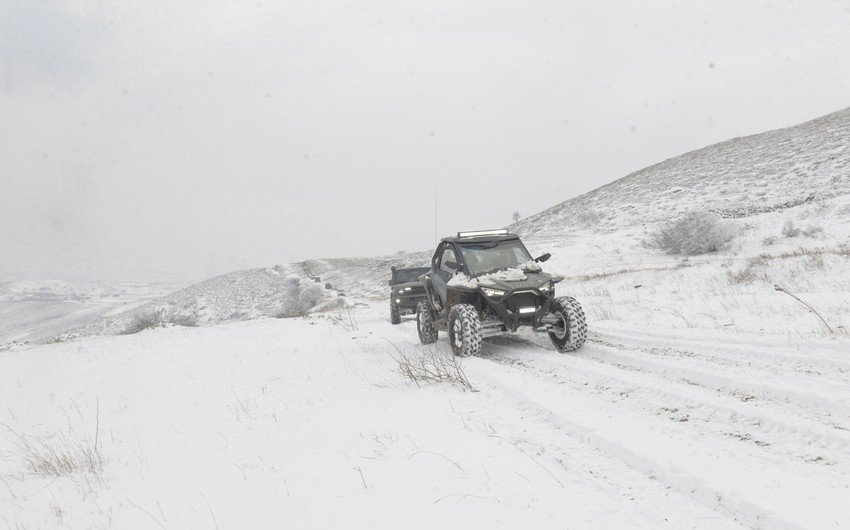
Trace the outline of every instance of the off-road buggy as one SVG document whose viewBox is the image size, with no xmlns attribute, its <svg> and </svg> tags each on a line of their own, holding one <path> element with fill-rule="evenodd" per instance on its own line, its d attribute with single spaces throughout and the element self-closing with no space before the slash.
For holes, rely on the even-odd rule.
<svg viewBox="0 0 850 530">
<path fill-rule="evenodd" d="M 392 324 L 400 324 L 402 314 L 411 314 L 415 313 L 418 302 L 425 300 L 425 291 L 418 278 L 429 271 L 429 267 L 411 268 L 401 268 L 391 267 L 392 276 L 389 281 L 390 291 L 390 319 Z"/>
<path fill-rule="evenodd" d="M 471 232 L 460 232 L 457 236 L 443 238 L 435 251 L 430 269 L 421 279 L 427 298 L 417 304 L 416 315 L 419 338 L 423 344 L 435 343 L 441 330 L 447 332 L 453 352 L 459 356 L 475 355 L 480 351 L 483 337 L 516 330 L 522 326 L 529 326 L 535 331 L 547 333 L 559 352 L 576 351 L 586 340 L 586 319 L 579 302 L 571 297 L 555 297 L 555 285 L 564 278 L 543 273 L 539 264 L 551 258 L 549 253 L 533 259 L 519 237 L 502 229 Z"/>
</svg>

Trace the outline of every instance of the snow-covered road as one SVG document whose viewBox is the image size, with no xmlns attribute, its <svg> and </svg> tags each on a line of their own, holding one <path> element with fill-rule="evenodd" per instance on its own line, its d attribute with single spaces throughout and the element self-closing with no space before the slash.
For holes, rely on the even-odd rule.
<svg viewBox="0 0 850 530">
<path fill-rule="evenodd" d="M 594 323 L 586 347 L 574 354 L 558 354 L 545 336 L 527 333 L 486 339 L 480 357 L 464 359 L 461 366 L 474 391 L 450 383 L 418 385 L 398 372 L 399 355 L 447 355 L 449 348 L 443 335 L 434 348 L 420 345 L 412 318 L 392 327 L 384 302 L 297 319 L 269 319 L 211 327 L 154 329 L 132 336 L 99 338 L 0 352 L 0 528 L 436 528 L 844 528 L 850 523 L 850 340 L 803 340 L 691 330 L 639 330 L 608 322 Z M 79 453 L 96 445 L 103 467 L 51 475 L 35 464 L 64 449 Z"/>
</svg>

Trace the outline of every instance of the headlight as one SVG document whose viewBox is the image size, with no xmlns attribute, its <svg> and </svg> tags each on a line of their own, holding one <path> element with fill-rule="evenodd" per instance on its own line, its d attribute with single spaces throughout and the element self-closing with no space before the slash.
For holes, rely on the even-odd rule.
<svg viewBox="0 0 850 530">
<path fill-rule="evenodd" d="M 551 282 L 548 282 L 538 287 L 539 291 L 542 293 L 548 293 L 552 291 L 552 286 Z"/>
<path fill-rule="evenodd" d="M 403 294 L 404 293 L 404 289 L 399 289 L 398 292 L 399 294 Z"/>
<path fill-rule="evenodd" d="M 409 291 L 413 288 L 409 287 L 407 287 L 403 289 L 405 290 L 403 291 Z"/>
<path fill-rule="evenodd" d="M 500 297 L 505 295 L 505 291 L 494 289 L 486 288 L 482 288 L 482 291 L 486 296 L 491 297 Z"/>
</svg>

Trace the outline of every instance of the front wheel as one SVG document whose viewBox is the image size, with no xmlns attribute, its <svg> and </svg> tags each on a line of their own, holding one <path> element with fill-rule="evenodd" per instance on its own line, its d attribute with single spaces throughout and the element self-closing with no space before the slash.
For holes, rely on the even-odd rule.
<svg viewBox="0 0 850 530">
<path fill-rule="evenodd" d="M 391 324 L 398 324 L 401 322 L 400 315 L 400 308 L 396 305 L 391 302 L 390 312 L 390 316 Z"/>
<path fill-rule="evenodd" d="M 438 337 L 438 331 L 433 322 L 433 317 L 428 303 L 424 301 L 420 301 L 417 305 L 416 318 L 419 337 L 422 344 L 431 344 L 437 341 Z"/>
<path fill-rule="evenodd" d="M 463 357 L 479 354 L 481 348 L 482 334 L 479 315 L 473 306 L 469 304 L 457 304 L 452 307 L 449 318 L 448 329 L 449 341 L 455 355 Z"/>
<path fill-rule="evenodd" d="M 571 297 L 560 297 L 553 301 L 550 312 L 558 319 L 558 324 L 553 326 L 553 330 L 549 332 L 550 339 L 560 353 L 577 351 L 586 342 L 587 328 L 585 315 L 578 301 Z"/>
</svg>

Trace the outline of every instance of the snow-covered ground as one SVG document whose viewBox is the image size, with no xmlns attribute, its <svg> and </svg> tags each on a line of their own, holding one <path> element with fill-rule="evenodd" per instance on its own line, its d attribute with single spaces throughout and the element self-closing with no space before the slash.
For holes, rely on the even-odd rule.
<svg viewBox="0 0 850 530">
<path fill-rule="evenodd" d="M 700 330 L 650 331 L 611 322 L 595 323 L 586 346 L 576 354 L 557 354 L 546 338 L 524 333 L 486 340 L 480 357 L 464 359 L 460 366 L 472 389 L 459 382 L 415 382 L 401 374 L 399 365 L 432 355 L 452 365 L 445 337 L 432 348 L 420 345 L 412 318 L 391 326 L 384 300 L 293 319 L 266 319 L 201 328 L 158 328 L 127 336 L 95 338 L 8 351 L 0 355 L 0 527 L 15 528 L 484 528 L 844 528 L 850 520 L 850 339 L 783 339 Z M 54 472 L 49 465 L 65 462 L 68 467 Z"/>
<path fill-rule="evenodd" d="M 232 272 L 119 313 L 76 313 L 71 330 L 38 307 L 20 304 L 21 297 L 65 296 L 69 302 L 114 299 L 104 288 L 82 297 L 80 287 L 23 283 L 0 284 L 0 311 L 6 311 L 0 333 L 0 529 L 75 528 L 480 528 L 850 528 L 850 198 L 850 109 L 805 124 L 712 146 L 653 166 L 513 225 L 533 255 L 552 253 L 543 270 L 566 277 L 556 290 L 579 299 L 588 317 L 589 340 L 579 352 L 558 355 L 546 337 L 525 333 L 485 339 L 481 355 L 456 364 L 444 337 L 434 346 L 420 345 L 412 319 L 391 326 L 386 290 L 390 267 L 427 264 L 430 251 L 375 258 L 335 258 Z M 678 214 L 703 210 L 720 215 L 735 238 L 717 252 L 698 256 L 666 255 L 646 246 L 655 231 Z M 313 313 L 296 318 L 268 318 L 299 313 L 316 303 Z M 427 368 L 437 381 L 409 379 Z M 14 337 L 32 338 L 31 344 L 10 344 Z"/>
</svg>

